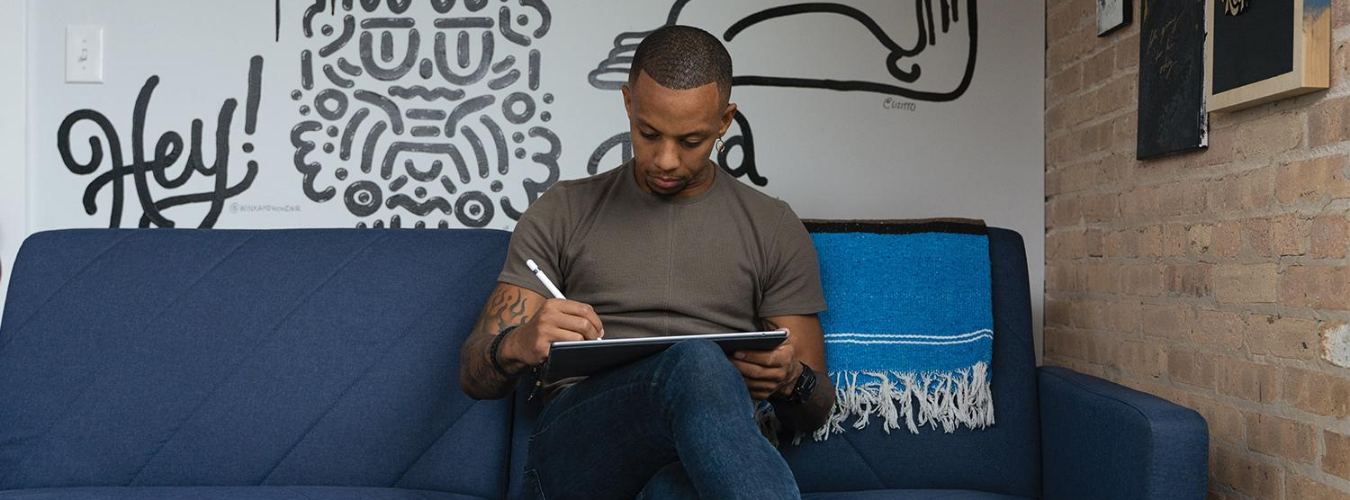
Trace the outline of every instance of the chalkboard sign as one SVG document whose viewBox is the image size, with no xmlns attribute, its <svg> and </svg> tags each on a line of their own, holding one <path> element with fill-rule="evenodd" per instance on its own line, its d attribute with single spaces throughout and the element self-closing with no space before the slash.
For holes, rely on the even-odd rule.
<svg viewBox="0 0 1350 500">
<path fill-rule="evenodd" d="M 1211 111 L 1233 111 L 1285 97 L 1327 88 L 1329 81 L 1330 12 L 1328 0 L 1209 0 L 1206 22 L 1211 37 L 1206 41 L 1209 107 Z"/>
<path fill-rule="evenodd" d="M 1203 148 L 1207 145 L 1207 117 L 1205 109 L 1204 60 L 1205 35 L 1204 26 L 1206 0 L 1142 0 L 1141 17 L 1137 155 L 1141 160 Z"/>
</svg>

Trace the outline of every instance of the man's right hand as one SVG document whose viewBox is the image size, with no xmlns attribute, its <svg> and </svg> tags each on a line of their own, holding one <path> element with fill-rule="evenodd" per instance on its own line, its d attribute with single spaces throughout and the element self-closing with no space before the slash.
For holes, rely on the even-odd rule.
<svg viewBox="0 0 1350 500">
<path fill-rule="evenodd" d="M 509 372 L 518 374 L 542 363 L 549 355 L 552 342 L 587 340 L 594 340 L 603 337 L 603 324 L 590 305 L 584 303 L 562 299 L 548 299 L 530 319 L 515 329 L 503 340 L 498 360 Z"/>
</svg>

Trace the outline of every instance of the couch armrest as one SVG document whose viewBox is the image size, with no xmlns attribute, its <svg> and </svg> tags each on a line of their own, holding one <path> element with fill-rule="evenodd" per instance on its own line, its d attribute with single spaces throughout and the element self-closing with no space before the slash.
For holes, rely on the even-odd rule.
<svg viewBox="0 0 1350 500">
<path fill-rule="evenodd" d="M 1206 421 L 1196 412 L 1163 399 L 1094 377 L 1057 367 L 1041 367 L 1038 374 L 1042 433 L 1044 500 L 1073 500 L 1089 498 L 1103 500 L 1202 500 L 1206 497 L 1208 434 Z"/>
</svg>

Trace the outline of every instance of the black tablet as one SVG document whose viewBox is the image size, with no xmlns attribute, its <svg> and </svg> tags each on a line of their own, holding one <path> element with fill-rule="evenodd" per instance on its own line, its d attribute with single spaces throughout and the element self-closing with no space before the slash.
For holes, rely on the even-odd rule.
<svg viewBox="0 0 1350 500">
<path fill-rule="evenodd" d="M 586 376 L 630 363 L 660 352 L 680 341 L 703 339 L 715 342 L 727 353 L 743 350 L 774 350 L 788 337 L 786 331 L 776 331 L 712 334 L 686 335 L 581 341 L 554 342 L 543 373 L 544 381 L 554 381 L 570 377 Z"/>
</svg>

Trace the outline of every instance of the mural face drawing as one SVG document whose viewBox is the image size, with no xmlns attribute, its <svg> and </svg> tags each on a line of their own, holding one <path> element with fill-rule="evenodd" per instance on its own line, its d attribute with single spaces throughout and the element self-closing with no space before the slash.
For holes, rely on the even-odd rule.
<svg viewBox="0 0 1350 500">
<path fill-rule="evenodd" d="M 338 200 L 359 220 L 358 227 L 449 227 L 451 219 L 466 227 L 485 227 L 504 216 L 513 221 L 561 176 L 558 161 L 563 144 L 547 126 L 555 96 L 542 90 L 540 39 L 548 34 L 552 16 L 543 0 L 522 0 L 517 3 L 443 0 L 346 0 L 340 3 L 317 0 L 305 11 L 302 28 L 308 45 L 300 53 L 299 85 L 291 94 L 301 120 L 290 132 L 295 168 L 303 174 L 303 193 L 314 202 Z M 519 181 L 508 187 L 505 177 L 514 170 L 524 170 Z"/>
</svg>

